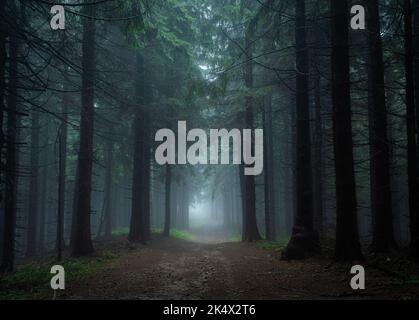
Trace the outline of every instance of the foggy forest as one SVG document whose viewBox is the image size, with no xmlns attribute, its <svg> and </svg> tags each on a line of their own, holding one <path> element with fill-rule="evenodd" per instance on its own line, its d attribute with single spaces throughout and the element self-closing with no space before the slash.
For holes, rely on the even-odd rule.
<svg viewBox="0 0 419 320">
<path fill-rule="evenodd" d="M 419 299 L 419 0 L 0 0 L 0 299 L 252 299 Z M 66 290 L 50 290 L 53 265 L 62 266 L 66 273 Z M 351 267 L 366 269 L 365 288 L 353 289 Z"/>
</svg>

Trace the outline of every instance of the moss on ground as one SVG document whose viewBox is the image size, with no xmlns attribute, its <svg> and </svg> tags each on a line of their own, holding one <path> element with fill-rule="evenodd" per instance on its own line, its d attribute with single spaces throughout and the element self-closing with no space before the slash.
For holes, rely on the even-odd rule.
<svg viewBox="0 0 419 320">
<path fill-rule="evenodd" d="M 261 240 L 263 241 L 258 241 L 256 244 L 257 247 L 267 250 L 276 251 L 280 251 L 284 249 L 289 241 L 289 238 L 285 237 L 275 241 L 276 242 Z"/>
<path fill-rule="evenodd" d="M 112 261 L 118 257 L 117 254 L 109 250 L 105 250 L 99 256 L 80 258 L 67 258 L 59 262 L 50 258 L 45 261 L 32 261 L 19 264 L 14 272 L 6 274 L 0 276 L 0 300 L 9 299 L 47 299 L 52 297 L 53 293 L 50 287 L 50 281 L 53 275 L 50 272 L 52 266 L 58 264 L 63 266 L 65 271 L 65 276 L 66 282 L 78 281 L 101 270 Z"/>
</svg>

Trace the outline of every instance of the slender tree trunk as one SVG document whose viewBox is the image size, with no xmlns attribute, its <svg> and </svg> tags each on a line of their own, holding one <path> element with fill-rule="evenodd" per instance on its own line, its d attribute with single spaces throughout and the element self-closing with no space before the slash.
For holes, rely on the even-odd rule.
<svg viewBox="0 0 419 320">
<path fill-rule="evenodd" d="M 384 69 L 378 0 L 369 0 L 369 55 L 370 53 L 368 77 L 369 91 L 370 159 L 371 191 L 371 205 L 373 225 L 373 238 L 372 249 L 376 252 L 386 252 L 395 244 L 393 231 L 392 208 L 392 199 L 390 173 L 390 166 L 389 145 L 387 127 L 387 114 L 385 92 Z"/>
<path fill-rule="evenodd" d="M 183 182 L 183 206 L 184 224 L 184 228 L 185 230 L 189 230 L 189 205 L 190 199 L 189 192 L 189 187 L 188 183 L 185 178 Z"/>
<path fill-rule="evenodd" d="M 82 97 L 80 133 L 80 148 L 78 158 L 78 173 L 76 182 L 77 186 L 77 209 L 73 221 L 75 226 L 71 241 L 71 251 L 73 256 L 81 256 L 89 254 L 94 251 L 91 239 L 91 224 L 90 220 L 91 210 L 92 168 L 93 162 L 93 146 L 94 124 L 94 96 L 95 74 L 95 20 L 89 17 L 94 17 L 95 13 L 95 5 L 90 5 L 85 7 L 85 12 L 87 16 L 83 20 L 82 62 Z"/>
<path fill-rule="evenodd" d="M 294 152 L 294 147 L 296 143 L 295 125 L 290 125 L 287 134 L 287 152 L 285 156 L 286 161 L 287 165 L 285 174 L 286 178 L 285 177 L 286 184 L 290 188 L 285 188 L 286 200 L 285 198 L 286 206 L 285 210 L 286 212 L 284 221 L 285 223 L 285 229 L 288 235 L 290 235 L 292 231 L 292 226 L 295 215 L 296 207 L 295 185 L 296 175 L 296 170 L 295 166 L 296 162 L 296 152 Z M 296 123 L 295 118 L 296 120 L 295 110 L 293 107 L 289 115 L 288 119 L 289 123 L 294 124 Z"/>
<path fill-rule="evenodd" d="M 272 95 L 270 94 L 265 98 L 264 105 L 265 107 L 263 113 L 264 133 L 264 186 L 265 208 L 265 227 L 266 239 L 274 242 L 276 238 L 275 205 L 274 176 L 273 163 L 273 148 L 272 137 L 273 133 L 272 128 Z"/>
<path fill-rule="evenodd" d="M 130 242 L 144 243 L 146 239 L 144 231 L 144 185 L 144 153 L 145 149 L 144 142 L 144 121 L 143 112 L 145 99 L 144 98 L 145 91 L 144 82 L 145 82 L 144 75 L 144 58 L 141 53 L 137 53 L 137 67 L 136 92 L 137 110 L 135 111 L 134 124 L 134 151 L 133 172 L 132 195 L 132 207 L 130 227 L 129 238 Z"/>
<path fill-rule="evenodd" d="M 143 198 L 144 198 L 142 185 L 143 183 L 143 165 L 144 167 L 143 159 L 143 138 L 142 136 L 143 132 L 142 128 L 143 122 L 140 114 L 135 115 L 134 126 L 135 137 L 134 138 L 135 142 L 134 151 L 134 160 L 132 192 L 132 209 L 130 227 L 129 240 L 132 242 L 143 243 L 146 241 L 144 231 L 144 215 Z"/>
<path fill-rule="evenodd" d="M 267 129 L 266 118 L 266 101 L 264 104 L 264 109 L 262 113 L 262 118 L 264 133 L 264 155 L 263 159 L 264 163 L 264 201 L 265 223 L 265 239 L 272 241 L 272 233 L 271 235 L 272 226 L 271 222 L 270 205 L 269 182 L 270 182 L 268 177 L 271 173 L 268 167 L 268 146 L 267 148 L 269 134 Z"/>
<path fill-rule="evenodd" d="M 315 82 L 315 95 L 314 99 L 315 113 L 314 144 L 314 166 L 313 170 L 314 184 L 314 217 L 315 229 L 321 237 L 323 231 L 323 178 L 324 180 L 323 171 L 323 130 L 321 110 L 322 110 L 321 101 L 321 94 L 320 90 L 321 86 L 321 81 L 320 74 L 317 74 Z"/>
<path fill-rule="evenodd" d="M 415 101 L 416 123 L 416 128 L 419 129 L 419 0 L 412 0 L 413 5 L 412 9 L 413 13 L 413 37 L 412 42 L 413 40 L 414 60 L 414 79 Z M 419 138 L 416 142 L 417 144 L 417 154 L 419 151 Z M 418 164 L 419 167 L 419 161 Z"/>
<path fill-rule="evenodd" d="M 171 221 L 171 228 L 177 229 L 178 227 L 178 185 L 176 180 L 172 178 L 173 183 L 171 185 L 171 192 L 170 203 Z"/>
<path fill-rule="evenodd" d="M 297 207 L 293 230 L 290 241 L 283 253 L 282 257 L 285 259 L 303 259 L 310 255 L 319 251 L 318 241 L 318 237 L 313 228 L 313 195 L 311 159 L 310 124 L 309 99 L 309 93 L 308 89 L 309 77 L 308 50 L 306 40 L 305 0 L 297 0 L 296 5 L 296 109 L 297 132 L 296 139 L 296 187 Z"/>
<path fill-rule="evenodd" d="M 273 117 L 272 106 L 272 94 L 267 97 L 268 100 L 267 116 L 268 142 L 267 140 L 268 155 L 267 164 L 271 174 L 268 176 L 269 192 L 269 210 L 271 217 L 272 230 L 271 231 L 271 237 L 272 241 L 276 241 L 277 237 L 276 226 L 277 224 L 276 203 L 275 199 L 276 195 L 276 191 L 274 179 L 275 172 L 274 167 L 274 156 L 273 125 L 272 121 Z"/>
<path fill-rule="evenodd" d="M 407 129 L 408 147 L 407 151 L 408 165 L 408 179 L 409 201 L 410 236 L 410 248 L 412 257 L 419 260 L 419 197 L 418 174 L 418 169 L 417 140 L 417 134 L 415 108 L 413 64 L 414 64 L 413 55 L 412 28 L 412 9 L 410 0 L 404 0 L 404 17 L 405 39 L 405 62 L 406 84 L 406 107 Z"/>
<path fill-rule="evenodd" d="M 72 240 L 76 235 L 77 227 L 78 227 L 76 223 L 75 222 L 77 219 L 77 215 L 79 196 L 79 186 L 77 182 L 78 180 L 79 172 L 79 168 L 77 164 L 76 162 L 76 165 L 74 179 L 73 189 L 72 210 L 72 221 L 70 237 L 70 249 L 72 246 Z"/>
<path fill-rule="evenodd" d="M 348 17 L 349 13 L 348 0 L 331 0 L 332 32 L 332 90 L 333 112 L 333 128 L 334 146 L 336 185 L 336 239 L 335 258 L 338 260 L 350 260 L 362 258 L 362 255 L 359 240 L 357 220 L 357 207 L 354 166 L 353 143 L 351 117 L 350 79 L 349 74 L 349 33 L 348 29 L 349 21 Z"/>
<path fill-rule="evenodd" d="M 256 212 L 255 176 L 251 175 L 243 176 L 244 182 L 245 207 L 244 210 L 245 214 L 244 225 L 244 233 L 243 235 L 244 241 L 252 241 L 261 239 L 257 225 Z M 250 90 L 253 86 L 253 64 L 252 59 L 253 55 L 252 48 L 252 40 L 251 36 L 253 33 L 254 26 L 252 22 L 246 31 L 245 42 L 245 69 L 244 76 L 245 86 Z M 254 124 L 253 105 L 254 104 L 253 97 L 247 95 L 245 102 L 245 124 L 247 128 L 253 128 Z M 242 173 L 244 175 L 244 166 Z"/>
<path fill-rule="evenodd" d="M 7 26 L 5 17 L 6 13 L 6 0 L 0 0 L 0 12 L 2 12 L 4 16 L 0 21 L 0 176 L 2 176 L 4 168 L 2 159 L 4 142 L 3 122 L 4 116 L 5 107 L 4 100 L 6 92 L 6 61 L 7 57 L 6 46 Z M 3 202 L 3 194 L 4 193 L 0 192 L 0 203 Z"/>
<path fill-rule="evenodd" d="M 246 230 L 247 224 L 246 219 L 247 221 L 247 213 L 246 208 L 247 204 L 246 197 L 245 180 L 244 171 L 244 166 L 242 163 L 239 167 L 239 171 L 238 172 L 239 176 L 240 192 L 240 197 L 242 208 L 242 227 L 241 229 L 242 237 L 241 237 L 243 242 L 246 241 L 247 232 Z"/>
<path fill-rule="evenodd" d="M 62 258 L 62 253 L 64 241 L 64 207 L 65 203 L 64 199 L 65 195 L 65 167 L 66 159 L 65 142 L 63 126 L 61 125 L 59 132 L 59 147 L 58 176 L 58 197 L 57 228 L 56 241 L 57 255 L 57 259 L 59 262 Z"/>
<path fill-rule="evenodd" d="M 9 272 L 13 270 L 15 257 L 15 242 L 16 220 L 17 190 L 18 177 L 17 174 L 18 165 L 17 142 L 18 133 L 17 104 L 18 58 L 19 43 L 15 33 L 11 32 L 9 38 L 9 75 L 7 107 L 7 127 L 6 150 L 5 185 L 5 200 L 4 215 L 5 219 L 4 226 L 2 259 L 2 263 L 0 267 L 0 272 Z M 12 14 L 18 17 L 16 4 L 12 0 Z"/>
<path fill-rule="evenodd" d="M 171 212 L 170 208 L 171 200 L 171 179 L 172 181 L 171 172 L 171 165 L 167 164 L 166 167 L 165 191 L 165 212 L 164 229 L 163 234 L 166 238 L 170 236 L 171 221 L 171 216 L 170 212 Z"/>
<path fill-rule="evenodd" d="M 145 109 L 144 116 L 145 118 L 143 135 L 144 133 L 144 148 L 143 155 L 144 159 L 143 172 L 143 197 L 144 227 L 144 236 L 146 240 L 149 240 L 151 235 L 150 218 L 150 198 L 151 176 L 151 149 L 150 120 L 149 111 Z M 147 104 L 150 104 L 150 99 L 145 99 Z M 147 88 L 146 88 L 148 92 L 152 88 Z M 148 109 L 148 105 L 144 107 Z"/>
<path fill-rule="evenodd" d="M 28 233 L 27 238 L 26 253 L 26 257 L 31 257 L 35 255 L 37 249 L 37 245 L 38 215 L 38 194 L 39 186 L 38 182 L 39 170 L 39 114 L 37 111 L 33 111 L 31 126 L 31 152 L 30 159 L 31 173 L 29 191 L 29 201 L 28 224 L 27 229 Z"/>
<path fill-rule="evenodd" d="M 65 211 L 66 177 L 66 171 L 67 149 L 67 139 L 68 127 L 67 123 L 68 119 L 68 111 L 70 102 L 70 98 L 68 92 L 64 92 L 62 99 L 62 121 L 59 128 L 59 163 L 58 186 L 57 230 L 56 245 L 58 260 L 60 260 L 62 255 L 62 251 L 65 246 L 65 227 L 64 223 Z M 63 71 L 64 77 L 64 83 L 63 88 L 67 88 L 68 75 L 67 66 L 65 66 Z"/>
<path fill-rule="evenodd" d="M 111 139 L 106 140 L 106 166 L 105 189 L 105 238 L 110 238 L 112 234 L 112 205 L 113 201 L 112 194 L 112 185 L 113 151 L 113 143 Z M 111 128 L 111 137 L 113 132 Z"/>
<path fill-rule="evenodd" d="M 42 162 L 43 163 L 40 192 L 41 196 L 40 203 L 40 221 L 39 242 L 38 240 L 39 249 L 38 249 L 40 253 L 43 253 L 45 249 L 45 239 L 46 219 L 46 215 L 48 195 L 48 171 L 49 151 L 48 138 L 49 130 L 49 126 L 48 121 L 45 126 L 45 130 L 43 133 L 44 138 L 45 138 L 44 142 Z"/>
</svg>

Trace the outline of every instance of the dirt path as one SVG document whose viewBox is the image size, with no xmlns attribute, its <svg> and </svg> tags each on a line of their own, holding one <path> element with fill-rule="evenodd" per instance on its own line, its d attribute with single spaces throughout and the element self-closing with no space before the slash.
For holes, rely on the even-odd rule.
<svg viewBox="0 0 419 320">
<path fill-rule="evenodd" d="M 59 297 L 65 299 L 316 299 L 361 298 L 373 299 L 380 298 L 405 299 L 419 298 L 419 289 L 417 284 L 401 284 L 385 273 L 375 270 L 367 270 L 367 289 L 360 294 L 354 293 L 349 286 L 350 276 L 348 266 L 338 265 L 330 265 L 329 261 L 318 258 L 302 262 L 290 262 L 280 261 L 276 252 L 261 248 L 256 244 L 230 243 L 208 244 L 177 239 L 166 239 L 158 237 L 146 246 L 141 246 L 133 250 L 126 249 L 110 266 L 82 283 L 67 283 L 67 290 Z"/>
</svg>

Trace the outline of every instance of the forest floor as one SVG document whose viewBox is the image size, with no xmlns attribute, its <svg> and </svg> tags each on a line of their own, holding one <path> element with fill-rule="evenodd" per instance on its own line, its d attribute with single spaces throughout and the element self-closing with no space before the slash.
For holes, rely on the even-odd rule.
<svg viewBox="0 0 419 320">
<path fill-rule="evenodd" d="M 372 262 L 365 263 L 366 273 L 366 291 L 353 291 L 350 287 L 350 265 L 332 263 L 330 259 L 318 257 L 303 261 L 286 262 L 279 260 L 281 247 L 265 241 L 252 243 L 230 242 L 219 241 L 228 239 L 221 234 L 214 235 L 202 234 L 190 240 L 175 238 L 164 238 L 156 234 L 148 245 L 131 248 L 119 241 L 112 244 L 119 250 L 119 258 L 115 259 L 98 272 L 84 280 L 68 283 L 65 291 L 61 292 L 57 298 L 62 299 L 281 299 L 419 299 L 419 271 L 416 265 L 399 258 L 377 258 Z"/>
<path fill-rule="evenodd" d="M 15 273 L 0 277 L 0 299 L 179 299 L 270 299 L 419 299 L 419 267 L 405 259 L 402 253 L 394 254 L 389 257 L 368 257 L 367 261 L 360 263 L 366 268 L 366 290 L 354 291 L 350 288 L 351 275 L 350 270 L 352 264 L 339 264 L 326 257 L 328 253 L 302 261 L 280 261 L 280 255 L 284 242 L 276 243 L 261 241 L 251 243 L 231 242 L 231 238 L 221 231 L 209 233 L 201 232 L 193 234 L 173 230 L 172 237 L 166 238 L 154 233 L 150 244 L 134 246 L 128 243 L 124 235 L 115 236 L 109 241 L 95 241 L 96 252 L 92 256 L 78 259 L 66 257 L 61 263 L 66 270 L 66 288 L 55 293 L 50 288 L 50 267 L 57 263 L 54 257 L 41 258 L 37 261 L 21 261 Z"/>
</svg>

